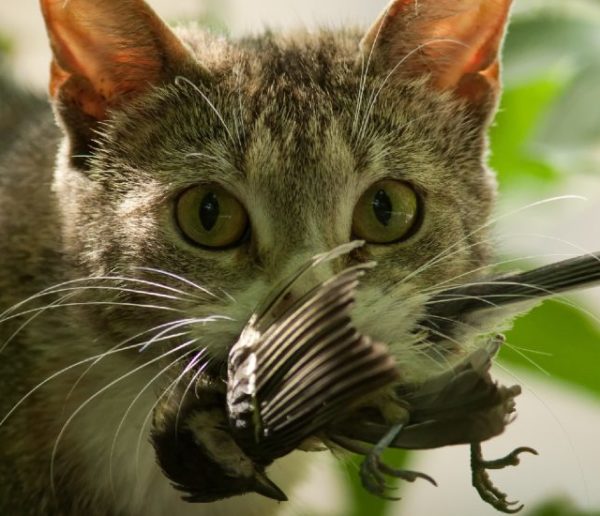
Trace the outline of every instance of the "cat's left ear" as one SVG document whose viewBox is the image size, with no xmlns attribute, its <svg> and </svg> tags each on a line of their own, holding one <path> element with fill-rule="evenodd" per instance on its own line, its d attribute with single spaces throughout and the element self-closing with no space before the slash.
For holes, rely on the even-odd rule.
<svg viewBox="0 0 600 516">
<path fill-rule="evenodd" d="M 368 32 L 360 44 L 364 60 L 373 60 L 375 66 L 381 66 L 393 76 L 414 78 L 426 76 L 432 88 L 441 91 L 453 91 L 477 108 L 494 104 L 499 92 L 499 53 L 503 39 L 512 0 L 392 0 L 388 7 Z"/>
</svg>

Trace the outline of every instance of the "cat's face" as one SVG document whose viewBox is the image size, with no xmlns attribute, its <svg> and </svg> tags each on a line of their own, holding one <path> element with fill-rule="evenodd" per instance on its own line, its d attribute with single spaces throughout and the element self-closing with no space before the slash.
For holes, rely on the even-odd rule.
<svg viewBox="0 0 600 516">
<path fill-rule="evenodd" d="M 66 134 L 58 161 L 54 187 L 60 198 L 66 248 L 82 277 L 110 277 L 101 281 L 120 288 L 90 290 L 93 301 L 109 301 L 102 311 L 93 305 L 79 309 L 90 339 L 108 349 L 139 334 L 140 348 L 150 354 L 178 352 L 183 358 L 172 365 L 169 376 L 176 379 L 210 364 L 218 372 L 248 319 L 272 288 L 308 258 L 358 238 L 367 242 L 360 248 L 314 273 L 320 282 L 350 263 L 374 260 L 378 263 L 361 284 L 354 313 L 357 330 L 389 345 L 405 380 L 422 380 L 438 373 L 477 345 L 475 338 L 457 340 L 453 334 L 430 344 L 417 324 L 437 286 L 463 282 L 487 262 L 486 226 L 496 190 L 493 175 L 485 168 L 486 130 L 496 105 L 498 92 L 498 54 L 510 1 L 420 2 L 418 11 L 411 2 L 395 0 L 365 36 L 352 32 L 328 32 L 284 38 L 269 35 L 233 44 L 186 29 L 175 36 L 142 2 L 47 1 L 43 3 L 54 54 L 51 88 L 56 112 Z"/>
<path fill-rule="evenodd" d="M 421 73 L 396 73 L 366 42 L 361 53 L 358 33 L 328 33 L 292 38 L 264 37 L 234 45 L 186 31 L 180 33 L 197 65 L 176 66 L 169 79 L 116 111 L 95 129 L 101 134 L 82 152 L 90 158 L 67 158 L 80 145 L 65 145 L 62 167 L 56 179 L 58 190 L 72 192 L 62 198 L 68 242 L 82 264 L 83 273 L 93 275 L 116 273 L 159 281 L 190 291 L 189 285 L 140 270 L 153 267 L 196 283 L 210 292 L 192 300 L 163 302 L 183 318 L 199 318 L 199 323 L 189 325 L 198 347 L 207 347 L 209 356 L 222 360 L 252 312 L 272 286 L 306 258 L 356 238 L 353 222 L 361 196 L 377 182 L 392 180 L 408 185 L 418 197 L 418 211 L 409 235 L 396 243 L 368 243 L 348 260 L 377 260 L 378 266 L 365 278 L 356 310 L 361 330 L 391 345 L 392 351 L 408 363 L 417 317 L 422 310 L 420 293 L 445 281 L 464 282 L 464 274 L 483 265 L 487 256 L 486 231 L 477 231 L 488 219 L 494 195 L 495 181 L 485 166 L 485 129 L 495 100 L 476 101 L 436 87 Z M 221 250 L 194 244 L 177 223 L 177 204 L 183 192 L 198 185 L 217 186 L 237 200 L 248 219 L 244 237 Z M 148 330 L 147 314 L 138 309 L 116 309 L 104 320 L 105 336 Z M 138 294 L 122 293 L 119 299 L 149 303 Z M 215 316 L 219 319 L 205 323 L 200 320 Z"/>
</svg>

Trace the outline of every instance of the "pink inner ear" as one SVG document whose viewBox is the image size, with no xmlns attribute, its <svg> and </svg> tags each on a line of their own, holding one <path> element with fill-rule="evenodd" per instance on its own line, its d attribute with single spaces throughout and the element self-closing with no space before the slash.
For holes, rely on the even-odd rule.
<svg viewBox="0 0 600 516">
<path fill-rule="evenodd" d="M 69 101 L 94 118 L 101 119 L 105 117 L 106 109 L 119 104 L 132 93 L 144 91 L 162 80 L 167 64 L 188 59 L 188 54 L 179 40 L 148 6 L 141 0 L 41 0 L 43 11 L 54 55 L 50 88 L 51 95 Z"/>
<path fill-rule="evenodd" d="M 439 89 L 465 92 L 465 78 L 478 73 L 483 80 L 472 81 L 468 92 L 476 86 L 498 88 L 498 54 L 512 0 L 418 0 L 393 0 L 388 9 L 365 36 L 362 43 L 363 52 L 369 52 L 374 45 L 375 55 L 391 68 L 402 62 L 402 68 L 397 72 L 406 76 L 431 75 L 432 84 Z"/>
<path fill-rule="evenodd" d="M 502 41 L 508 13 L 508 9 L 504 10 L 498 9 L 498 3 L 484 0 L 479 6 L 470 13 L 461 14 L 455 25 L 450 19 L 447 26 L 443 28 L 441 37 L 454 37 L 466 46 L 457 46 L 457 51 L 452 66 L 447 69 L 447 73 L 440 76 L 436 82 L 441 89 L 451 89 L 457 86 L 463 77 L 470 74 L 480 73 L 489 80 L 497 83 L 499 71 L 498 60 L 499 47 Z"/>
</svg>

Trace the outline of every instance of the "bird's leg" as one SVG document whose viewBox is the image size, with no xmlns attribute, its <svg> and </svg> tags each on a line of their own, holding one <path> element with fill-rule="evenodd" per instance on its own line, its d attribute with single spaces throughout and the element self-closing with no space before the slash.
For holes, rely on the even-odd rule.
<svg viewBox="0 0 600 516">
<path fill-rule="evenodd" d="M 525 452 L 537 455 L 537 451 L 531 448 L 525 447 L 518 448 L 503 458 L 488 461 L 482 457 L 481 443 L 473 443 L 471 446 L 471 459 L 472 483 L 483 500 L 491 505 L 499 511 L 511 514 L 519 512 L 523 507 L 523 505 L 516 505 L 520 502 L 507 500 L 507 495 L 495 487 L 488 474 L 487 470 L 496 469 L 502 469 L 508 466 L 517 466 L 520 462 L 520 454 Z"/>
<path fill-rule="evenodd" d="M 410 482 L 413 482 L 419 478 L 425 479 L 434 485 L 437 485 L 434 479 L 427 475 L 419 472 L 408 470 L 394 468 L 388 465 L 383 462 L 381 455 L 393 442 L 402 430 L 406 422 L 402 422 L 392 426 L 379 442 L 373 447 L 348 439 L 336 436 L 335 443 L 350 451 L 365 456 L 360 468 L 360 475 L 362 484 L 365 489 L 371 493 L 382 498 L 392 500 L 399 499 L 385 494 L 387 491 L 393 488 L 386 483 L 386 476 L 397 478 Z"/>
</svg>

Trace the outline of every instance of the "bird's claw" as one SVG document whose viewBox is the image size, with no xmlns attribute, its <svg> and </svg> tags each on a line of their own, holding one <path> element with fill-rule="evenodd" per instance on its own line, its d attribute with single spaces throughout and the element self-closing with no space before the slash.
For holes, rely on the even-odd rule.
<svg viewBox="0 0 600 516">
<path fill-rule="evenodd" d="M 366 457 L 362 463 L 360 469 L 360 475 L 363 486 L 371 493 L 381 498 L 392 500 L 399 500 L 399 498 L 387 495 L 386 492 L 394 488 L 386 483 L 386 476 L 401 479 L 409 482 L 413 482 L 420 478 L 426 480 L 434 485 L 437 485 L 434 479 L 427 475 L 419 472 L 394 468 L 384 463 L 376 450 L 372 450 Z"/>
<path fill-rule="evenodd" d="M 531 453 L 537 455 L 537 451 L 528 447 L 521 447 L 516 449 L 505 457 L 494 460 L 484 460 L 482 456 L 481 445 L 478 443 L 471 445 L 471 457 L 472 483 L 482 499 L 501 512 L 512 514 L 516 513 L 523 509 L 524 505 L 516 501 L 509 501 L 506 494 L 495 487 L 488 474 L 487 470 L 494 469 L 502 469 L 508 466 L 517 466 L 520 462 L 519 454 L 524 453 Z"/>
</svg>

